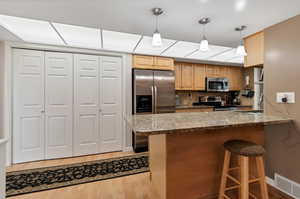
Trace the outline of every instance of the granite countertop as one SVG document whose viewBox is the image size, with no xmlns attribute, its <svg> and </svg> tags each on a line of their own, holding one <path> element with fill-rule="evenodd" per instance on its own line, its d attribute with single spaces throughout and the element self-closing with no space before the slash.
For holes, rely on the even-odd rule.
<svg viewBox="0 0 300 199">
<path fill-rule="evenodd" d="M 235 127 L 252 126 L 263 125 L 280 124 L 287 123 L 292 121 L 293 119 L 282 116 L 268 116 L 261 113 L 244 112 L 224 111 L 217 112 L 198 112 L 176 113 L 157 114 L 141 115 L 134 115 L 126 120 L 131 127 L 133 131 L 137 134 L 146 136 L 156 134 L 166 134 L 182 132 L 198 132 L 201 130 L 218 129 L 222 128 Z"/>
<path fill-rule="evenodd" d="M 201 108 L 205 109 L 210 108 L 214 108 L 214 106 L 202 105 L 180 105 L 176 106 L 176 109 L 201 109 Z"/>
</svg>

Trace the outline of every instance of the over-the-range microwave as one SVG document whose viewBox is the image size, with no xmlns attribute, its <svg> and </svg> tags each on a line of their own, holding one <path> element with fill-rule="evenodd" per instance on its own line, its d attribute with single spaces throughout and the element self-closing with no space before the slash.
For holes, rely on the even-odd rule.
<svg viewBox="0 0 300 199">
<path fill-rule="evenodd" d="M 228 78 L 208 78 L 210 77 L 206 78 L 206 90 L 210 92 L 228 92 L 229 90 L 229 83 Z"/>
</svg>

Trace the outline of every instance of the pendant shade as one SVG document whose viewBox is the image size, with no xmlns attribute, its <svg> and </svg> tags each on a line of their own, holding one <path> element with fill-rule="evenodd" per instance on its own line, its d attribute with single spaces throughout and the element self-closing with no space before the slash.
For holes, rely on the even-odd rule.
<svg viewBox="0 0 300 199">
<path fill-rule="evenodd" d="M 158 47 L 162 46 L 162 39 L 160 33 L 157 31 L 155 31 L 152 38 L 152 46 L 154 46 Z"/>
<path fill-rule="evenodd" d="M 236 50 L 236 55 L 241 56 L 247 56 L 247 53 L 245 49 L 244 45 L 239 45 Z"/>
<path fill-rule="evenodd" d="M 209 50 L 209 44 L 207 39 L 205 38 L 201 40 L 200 45 L 200 51 L 204 51 L 204 52 Z"/>
</svg>

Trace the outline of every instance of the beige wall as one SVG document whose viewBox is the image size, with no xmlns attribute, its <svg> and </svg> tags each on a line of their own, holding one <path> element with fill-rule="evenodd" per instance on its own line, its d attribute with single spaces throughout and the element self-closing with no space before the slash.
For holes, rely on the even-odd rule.
<svg viewBox="0 0 300 199">
<path fill-rule="evenodd" d="M 277 126 L 267 127 L 266 130 L 266 145 L 267 153 L 266 157 L 267 169 L 267 175 L 272 177 L 275 172 L 280 174 L 290 179 L 300 183 L 300 132 L 299 128 L 300 122 L 300 105 L 299 101 L 300 89 L 300 15 L 291 19 L 268 28 L 265 31 L 265 61 L 264 68 L 265 80 L 264 78 L 265 108 L 266 114 L 274 114 L 289 115 L 296 120 L 295 121 L 294 125 Z M 284 92 L 287 91 L 292 91 L 296 92 L 296 104 L 277 104 L 275 100 L 276 98 L 276 92 Z"/>
<path fill-rule="evenodd" d="M 4 137 L 4 129 L 3 131 L 4 125 L 4 71 L 4 43 L 0 41 L 0 138 L 3 137 Z"/>
</svg>

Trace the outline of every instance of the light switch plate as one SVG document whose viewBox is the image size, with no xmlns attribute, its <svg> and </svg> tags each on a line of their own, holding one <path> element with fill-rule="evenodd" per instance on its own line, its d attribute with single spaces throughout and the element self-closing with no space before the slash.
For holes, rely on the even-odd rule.
<svg viewBox="0 0 300 199">
<path fill-rule="evenodd" d="M 276 102 L 279 103 L 284 103 L 282 99 L 285 98 L 287 98 L 287 102 L 285 103 L 295 103 L 295 92 L 278 92 L 276 96 Z"/>
</svg>

